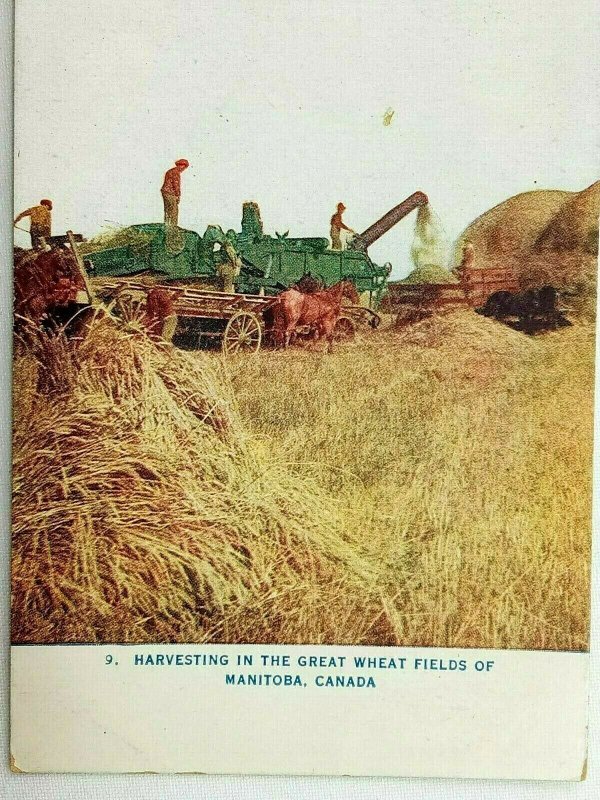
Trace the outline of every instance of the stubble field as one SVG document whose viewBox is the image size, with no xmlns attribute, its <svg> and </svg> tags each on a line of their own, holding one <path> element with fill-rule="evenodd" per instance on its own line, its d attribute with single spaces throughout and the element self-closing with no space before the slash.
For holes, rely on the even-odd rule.
<svg viewBox="0 0 600 800">
<path fill-rule="evenodd" d="M 295 352 L 268 354 L 232 368 L 232 378 L 242 417 L 250 429 L 276 443 L 294 469 L 323 487 L 344 508 L 348 534 L 377 570 L 372 588 L 378 592 L 382 610 L 378 628 L 387 640 L 406 645 L 530 648 L 578 650 L 587 648 L 588 626 L 592 420 L 593 328 L 583 325 L 533 339 L 468 311 L 422 322 L 403 335 L 389 330 L 340 347 L 334 355 Z M 349 614 L 340 625 L 340 641 L 358 641 L 369 636 L 365 617 Z"/>
</svg>

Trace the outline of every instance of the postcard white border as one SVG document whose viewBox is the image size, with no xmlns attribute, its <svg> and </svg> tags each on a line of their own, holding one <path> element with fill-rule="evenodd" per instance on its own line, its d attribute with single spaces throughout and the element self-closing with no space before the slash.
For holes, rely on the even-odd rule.
<svg viewBox="0 0 600 800">
<path fill-rule="evenodd" d="M 11 749 L 16 768 L 28 772 L 173 772 L 467 777 L 580 780 L 585 769 L 588 665 L 589 654 L 562 652 L 353 647 L 215 645 L 152 645 L 16 646 L 12 648 L 12 714 Z M 225 675 L 300 675 L 306 686 L 227 685 Z M 375 688 L 331 688 L 317 685 L 316 676 L 371 675 Z M 353 657 L 406 659 L 404 668 L 355 669 Z M 204 666 L 202 655 L 227 656 L 228 666 Z M 323 657 L 321 666 L 298 666 L 300 658 Z M 290 656 L 290 667 L 270 666 L 272 657 Z M 237 655 L 253 655 L 253 667 L 236 665 Z M 461 660 L 468 664 L 464 672 L 450 667 Z M 323 665 L 332 657 L 337 661 L 332 668 Z M 261 667 L 263 654 L 269 664 Z"/>
</svg>

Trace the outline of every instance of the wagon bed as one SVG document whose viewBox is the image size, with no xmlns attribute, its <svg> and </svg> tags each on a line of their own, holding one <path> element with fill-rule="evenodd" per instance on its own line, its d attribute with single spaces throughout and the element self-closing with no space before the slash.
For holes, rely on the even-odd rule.
<svg viewBox="0 0 600 800">
<path fill-rule="evenodd" d="M 432 309 L 446 307 L 469 307 L 474 308 L 483 305 L 489 296 L 499 291 L 518 292 L 519 282 L 512 268 L 483 267 L 479 268 L 468 268 L 460 270 L 460 280 L 443 283 L 397 283 L 389 286 L 389 297 L 387 304 L 391 311 L 397 311 L 402 307 L 426 307 Z"/>
<path fill-rule="evenodd" d="M 165 284 L 143 281 L 94 278 L 92 283 L 96 296 L 105 302 L 113 302 L 121 315 L 130 318 L 143 315 L 147 295 L 150 290 L 161 290 L 168 294 L 172 301 L 173 311 L 170 322 L 171 330 L 170 338 L 177 336 L 200 347 L 207 340 L 222 340 L 222 350 L 227 353 L 245 352 L 255 352 L 260 348 L 266 328 L 265 313 L 276 301 L 276 297 L 267 297 L 260 295 L 214 291 L 182 285 Z"/>
</svg>

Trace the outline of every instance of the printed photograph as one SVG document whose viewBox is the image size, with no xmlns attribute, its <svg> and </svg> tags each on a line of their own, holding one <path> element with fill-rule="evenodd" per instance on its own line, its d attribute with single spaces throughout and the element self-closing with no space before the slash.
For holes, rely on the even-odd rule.
<svg viewBox="0 0 600 800">
<path fill-rule="evenodd" d="M 288 25 L 289 4 L 184 2 L 95 5 L 21 0 L 17 5 L 15 144 L 13 411 L 12 644 L 107 643 L 270 643 L 588 651 L 589 632 L 595 331 L 600 183 L 592 155 L 598 140 L 585 96 L 548 77 L 547 62 L 528 44 L 511 61 L 503 18 L 489 22 L 478 7 L 464 8 L 445 29 L 410 4 L 402 14 L 364 14 L 350 3 L 336 9 L 310 2 L 300 23 Z M 547 24 L 535 8 L 521 10 L 527 29 L 571 76 L 579 74 L 575 50 L 564 46 L 562 26 Z M 568 124 L 552 117 L 552 103 L 572 109 Z"/>
</svg>

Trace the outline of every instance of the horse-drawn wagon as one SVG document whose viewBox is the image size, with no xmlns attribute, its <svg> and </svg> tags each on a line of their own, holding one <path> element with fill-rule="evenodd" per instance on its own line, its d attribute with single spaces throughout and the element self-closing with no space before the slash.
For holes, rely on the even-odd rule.
<svg viewBox="0 0 600 800">
<path fill-rule="evenodd" d="M 108 307 L 131 327 L 145 328 L 185 349 L 205 348 L 219 341 L 223 352 L 228 354 L 257 352 L 264 344 L 274 342 L 274 307 L 278 301 L 278 297 L 204 290 L 189 286 L 160 283 L 144 280 L 91 278 L 91 286 L 96 299 Z M 358 327 L 378 328 L 381 317 L 370 309 L 356 305 L 343 305 L 335 322 L 334 335 L 335 340 L 345 340 L 353 338 Z M 296 330 L 298 338 L 312 338 L 313 331 L 308 324 Z"/>
</svg>

